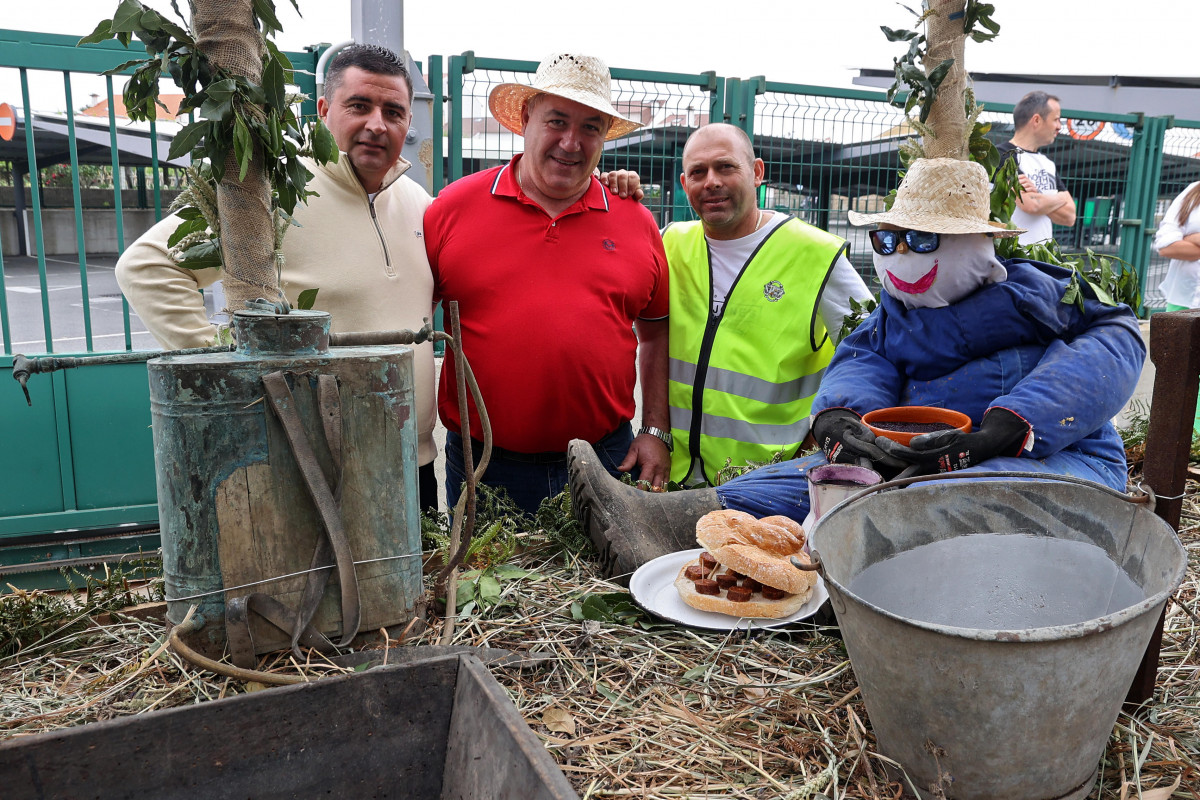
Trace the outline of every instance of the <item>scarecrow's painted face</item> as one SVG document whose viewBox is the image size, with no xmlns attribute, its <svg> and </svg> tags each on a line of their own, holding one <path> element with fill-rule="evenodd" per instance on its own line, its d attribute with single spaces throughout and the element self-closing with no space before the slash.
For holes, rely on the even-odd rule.
<svg viewBox="0 0 1200 800">
<path fill-rule="evenodd" d="M 992 241 L 986 234 L 942 234 L 935 236 L 916 231 L 909 233 L 900 227 L 884 223 L 878 227 L 883 231 L 898 231 L 898 236 L 873 236 L 874 266 L 884 290 L 907 308 L 932 308 L 950 305 L 969 295 L 984 284 L 1004 281 L 1008 273 L 996 258 Z"/>
</svg>

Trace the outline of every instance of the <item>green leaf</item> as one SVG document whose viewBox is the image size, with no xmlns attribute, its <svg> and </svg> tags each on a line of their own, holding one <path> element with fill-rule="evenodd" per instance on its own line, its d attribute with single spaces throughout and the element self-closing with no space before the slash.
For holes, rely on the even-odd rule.
<svg viewBox="0 0 1200 800">
<path fill-rule="evenodd" d="M 630 702 L 620 699 L 619 695 L 612 691 L 602 684 L 596 684 L 595 687 L 598 693 L 614 704 L 621 707 L 626 708 L 630 706 Z"/>
<path fill-rule="evenodd" d="M 184 128 L 173 138 L 168 155 L 168 160 L 173 160 L 191 152 L 208 133 L 212 123 L 208 121 L 200 121 L 188 125 Z"/>
<path fill-rule="evenodd" d="M 152 9 L 146 8 L 142 13 L 139 22 L 138 29 L 149 32 L 155 32 L 160 31 L 163 22 L 162 18 L 157 12 Z"/>
<path fill-rule="evenodd" d="M 234 78 L 227 78 L 222 80 L 211 83 L 206 90 L 207 96 L 218 101 L 232 101 L 238 90 L 238 81 Z"/>
<path fill-rule="evenodd" d="M 908 41 L 918 36 L 918 32 L 902 29 L 898 30 L 894 30 L 886 26 L 880 26 L 889 42 L 902 41 Z"/>
<path fill-rule="evenodd" d="M 1090 279 L 1086 276 L 1082 276 L 1084 281 L 1092 290 L 1100 302 L 1106 305 L 1113 306 L 1117 304 L 1107 290 L 1101 284 Z"/>
<path fill-rule="evenodd" d="M 701 665 L 687 670 L 682 676 L 682 680 L 694 680 L 703 676 L 709 671 L 709 665 Z"/>
<path fill-rule="evenodd" d="M 112 19 L 107 19 L 100 22 L 91 34 L 82 38 L 77 42 L 76 46 L 98 43 L 107 40 L 112 37 L 113 33 L 111 27 L 112 23 Z"/>
<path fill-rule="evenodd" d="M 122 33 L 131 34 L 139 29 L 145 8 L 138 0 L 122 0 L 113 17 L 111 29 L 113 33 Z"/>
<path fill-rule="evenodd" d="M 185 219 L 170 236 L 168 240 L 168 247 L 173 248 L 187 236 L 206 230 L 208 226 L 206 221 L 202 216 L 198 218 Z"/>
<path fill-rule="evenodd" d="M 185 29 L 167 20 L 160 17 L 160 21 L 161 29 L 167 33 L 179 42 L 189 45 L 194 45 L 194 39 Z"/>
<path fill-rule="evenodd" d="M 115 67 L 101 73 L 101 75 L 118 75 L 133 67 L 143 65 L 148 63 L 147 59 L 135 59 L 123 63 Z"/>
<path fill-rule="evenodd" d="M 215 100 L 210 97 L 203 102 L 200 107 L 199 112 L 201 116 L 214 122 L 222 123 L 226 122 L 229 116 L 233 111 L 233 105 L 231 101 L 227 100 Z"/>
<path fill-rule="evenodd" d="M 262 21 L 264 34 L 269 35 L 274 32 L 283 30 L 276 15 L 273 0 L 253 0 L 253 6 L 255 15 Z"/>
<path fill-rule="evenodd" d="M 276 44 L 268 38 L 265 42 L 271 58 L 279 62 L 287 74 L 286 78 L 290 81 L 292 76 L 290 74 L 293 70 L 293 65 L 284 52 L 280 50 Z"/>
<path fill-rule="evenodd" d="M 935 91 L 941 85 L 954 63 L 954 59 L 944 59 L 928 76 L 928 82 Z"/>
<path fill-rule="evenodd" d="M 314 306 L 319 291 L 318 287 L 304 290 L 298 295 L 296 307 L 301 310 L 311 310 Z"/>
<path fill-rule="evenodd" d="M 223 264 L 220 252 L 219 239 L 214 239 L 191 246 L 183 252 L 178 262 L 179 266 L 192 270 L 212 268 L 220 268 Z"/>
<path fill-rule="evenodd" d="M 486 573 L 480 576 L 478 583 L 481 601 L 494 603 L 501 596 L 501 587 L 500 582 L 492 575 Z"/>
<path fill-rule="evenodd" d="M 276 59 L 270 58 L 264 68 L 262 78 L 262 86 L 265 96 L 266 106 L 282 114 L 285 104 L 285 76 L 283 67 Z"/>
<path fill-rule="evenodd" d="M 239 165 L 239 181 L 244 180 L 254 155 L 253 141 L 248 127 L 240 115 L 235 115 L 234 140 L 234 148 L 235 158 Z"/>
<path fill-rule="evenodd" d="M 338 148 L 332 134 L 320 119 L 314 121 L 312 130 L 313 158 L 320 164 L 331 162 L 336 162 L 338 154 Z"/>
<path fill-rule="evenodd" d="M 476 587 L 474 581 L 464 580 L 460 577 L 456 587 L 456 605 L 461 608 L 469 602 L 473 601 Z"/>
</svg>

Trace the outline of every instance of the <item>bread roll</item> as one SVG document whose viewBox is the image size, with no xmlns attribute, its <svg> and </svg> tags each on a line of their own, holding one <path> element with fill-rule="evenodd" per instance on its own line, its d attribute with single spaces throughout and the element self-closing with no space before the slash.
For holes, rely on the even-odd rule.
<svg viewBox="0 0 1200 800">
<path fill-rule="evenodd" d="M 803 529 L 792 520 L 782 517 L 769 517 L 761 521 L 741 511 L 721 510 L 708 513 L 697 522 L 697 541 L 719 562 L 768 586 L 783 590 L 793 595 L 809 594 L 816 582 L 816 573 L 799 570 L 790 563 L 789 558 L 794 555 L 802 561 L 809 561 L 802 549 L 805 539 Z"/>
</svg>

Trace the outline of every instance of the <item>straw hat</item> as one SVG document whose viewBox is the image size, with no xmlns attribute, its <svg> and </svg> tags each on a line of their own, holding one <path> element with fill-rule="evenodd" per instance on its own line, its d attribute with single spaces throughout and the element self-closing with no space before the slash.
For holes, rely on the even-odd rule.
<svg viewBox="0 0 1200 800">
<path fill-rule="evenodd" d="M 1005 228 L 999 223 L 989 221 L 990 207 L 989 181 L 984 167 L 975 162 L 947 158 L 917 159 L 911 164 L 899 188 L 892 209 L 883 213 L 867 214 L 851 211 L 847 215 L 852 225 L 887 223 L 915 230 L 946 234 L 988 233 L 998 237 L 1018 236 L 1024 230 Z"/>
<path fill-rule="evenodd" d="M 605 138 L 609 140 L 628 134 L 642 125 L 619 114 L 611 103 L 610 73 L 606 64 L 598 58 L 577 54 L 562 53 L 552 55 L 541 62 L 531 85 L 508 83 L 497 86 L 489 95 L 489 108 L 495 119 L 508 130 L 523 135 L 522 112 L 528 100 L 538 94 L 550 94 L 575 101 L 612 117 L 612 123 Z"/>
</svg>

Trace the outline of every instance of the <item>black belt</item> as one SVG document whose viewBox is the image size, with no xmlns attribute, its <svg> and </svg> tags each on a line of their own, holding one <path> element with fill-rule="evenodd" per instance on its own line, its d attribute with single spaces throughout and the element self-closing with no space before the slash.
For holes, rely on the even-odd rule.
<svg viewBox="0 0 1200 800">
<path fill-rule="evenodd" d="M 491 461 L 507 461 L 539 465 L 548 464 L 564 463 L 567 459 L 567 452 L 549 451 L 530 453 L 515 451 L 492 445 Z M 621 433 L 627 423 L 625 423 L 596 442 L 592 446 L 599 446 L 608 439 Z M 472 438 L 472 448 L 474 457 L 477 461 L 482 453 L 483 443 Z"/>
</svg>

